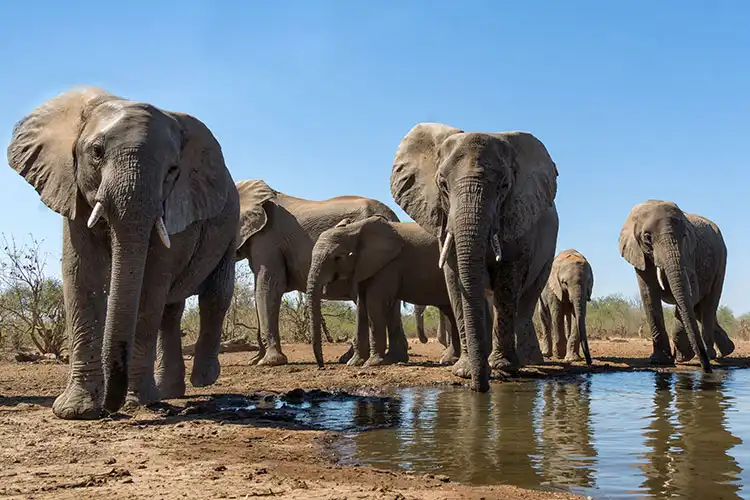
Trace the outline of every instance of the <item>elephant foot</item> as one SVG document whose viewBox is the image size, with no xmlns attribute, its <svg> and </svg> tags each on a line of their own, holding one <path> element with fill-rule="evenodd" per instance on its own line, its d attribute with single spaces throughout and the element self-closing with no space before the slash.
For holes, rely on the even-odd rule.
<svg viewBox="0 0 750 500">
<path fill-rule="evenodd" d="M 444 350 L 439 362 L 440 364 L 447 365 L 455 364 L 461 357 L 455 351 L 452 347 L 448 347 Z"/>
<path fill-rule="evenodd" d="M 649 356 L 648 361 L 649 365 L 656 366 L 674 366 L 674 360 L 667 354 L 660 351 L 655 351 Z"/>
<path fill-rule="evenodd" d="M 252 355 L 248 364 L 251 365 L 257 365 L 261 360 L 265 356 L 266 352 L 265 350 L 259 350 Z"/>
<path fill-rule="evenodd" d="M 726 343 L 721 343 L 724 345 L 718 345 L 719 350 L 719 354 L 718 359 L 724 358 L 729 356 L 733 353 L 735 349 L 735 345 L 732 340 L 727 337 L 726 339 Z"/>
<path fill-rule="evenodd" d="M 214 384 L 220 375 L 220 363 L 217 357 L 212 359 L 199 363 L 194 363 L 193 369 L 191 375 L 191 384 L 195 387 L 205 387 Z"/>
<path fill-rule="evenodd" d="M 696 356 L 691 348 L 689 352 L 685 352 L 679 349 L 675 349 L 674 358 L 674 362 L 684 363 L 688 362 Z"/>
<path fill-rule="evenodd" d="M 574 354 L 568 354 L 564 359 L 564 361 L 569 362 L 575 362 L 582 361 L 583 358 L 578 354 L 576 353 L 572 353 Z"/>
<path fill-rule="evenodd" d="M 385 356 L 377 354 L 373 354 L 375 355 L 371 355 L 363 365 L 365 367 L 380 366 L 384 365 L 389 364 Z"/>
<path fill-rule="evenodd" d="M 54 402 L 52 408 L 53 412 L 58 418 L 72 420 L 90 420 L 102 418 L 103 414 L 100 398 L 96 398 L 91 394 L 98 391 L 90 391 L 85 388 L 79 383 L 74 381 L 68 384 L 64 392 L 57 397 Z"/>
<path fill-rule="evenodd" d="M 712 346 L 709 347 L 711 348 L 707 348 L 707 354 L 709 359 L 712 360 L 716 360 L 717 356 L 717 354 L 715 348 Z"/>
<path fill-rule="evenodd" d="M 141 406 L 147 406 L 161 401 L 161 394 L 152 379 L 151 384 L 143 384 L 143 387 L 135 391 L 128 391 L 125 404 L 124 404 L 123 408 L 131 408 Z"/>
<path fill-rule="evenodd" d="M 469 359 L 467 355 L 461 355 L 451 369 L 451 371 L 455 376 L 466 379 L 471 379 L 471 367 Z"/>
<path fill-rule="evenodd" d="M 386 364 L 407 363 L 409 358 L 408 353 L 400 350 L 396 351 L 391 351 L 389 350 L 386 354 L 385 358 L 386 360 Z"/>
<path fill-rule="evenodd" d="M 258 366 L 279 366 L 287 364 L 288 362 L 286 355 L 279 351 L 269 349 L 266 353 L 264 357 L 258 362 Z"/>
<path fill-rule="evenodd" d="M 157 380 L 157 387 L 162 399 L 175 399 L 184 397 L 186 390 L 186 385 L 183 377 L 182 379 L 170 381 L 161 380 Z"/>
<path fill-rule="evenodd" d="M 366 361 L 366 359 L 360 356 L 358 352 L 355 350 L 351 357 L 346 363 L 347 366 L 359 367 L 364 365 Z"/>
<path fill-rule="evenodd" d="M 348 350 L 339 357 L 337 361 L 340 364 L 346 364 L 354 355 L 355 350 L 353 344 L 349 344 L 349 346 Z"/>
<path fill-rule="evenodd" d="M 490 356 L 488 360 L 490 368 L 494 370 L 509 371 L 515 371 L 520 368 L 520 364 L 518 360 L 513 358 L 513 356 L 507 356 L 501 353 L 502 352 L 493 351 Z"/>
</svg>

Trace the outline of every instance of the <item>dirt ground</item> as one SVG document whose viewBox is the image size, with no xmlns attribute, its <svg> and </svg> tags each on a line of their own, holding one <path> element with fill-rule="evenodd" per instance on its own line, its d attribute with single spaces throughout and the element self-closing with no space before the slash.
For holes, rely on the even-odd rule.
<svg viewBox="0 0 750 500">
<path fill-rule="evenodd" d="M 283 345 L 291 364 L 273 369 L 247 365 L 251 353 L 221 354 L 222 374 L 215 385 L 203 389 L 188 388 L 188 396 L 149 408 L 127 408 L 112 418 L 95 421 L 63 421 L 53 416 L 50 405 L 65 386 L 68 366 L 54 362 L 20 363 L 6 360 L 0 361 L 0 495 L 12 498 L 91 498 L 109 494 L 118 499 L 143 498 L 173 499 L 265 497 L 319 499 L 370 498 L 387 499 L 490 498 L 521 499 L 576 498 L 566 494 L 526 490 L 509 486 L 473 486 L 457 484 L 444 476 L 422 476 L 338 464 L 330 446 L 337 433 L 302 429 L 284 420 L 269 420 L 256 414 L 228 421 L 218 411 L 194 411 L 190 408 L 209 408 L 215 395 L 244 394 L 266 391 L 282 392 L 298 388 L 338 389 L 376 394 L 398 386 L 463 384 L 467 382 L 451 375 L 448 368 L 437 364 L 442 348 L 434 339 L 427 344 L 410 341 L 410 364 L 375 368 L 359 369 L 333 364 L 347 345 L 325 345 L 326 370 L 316 370 L 309 344 Z M 554 364 L 523 369 L 521 377 L 555 376 L 573 372 L 648 369 L 644 360 L 650 352 L 650 342 L 638 339 L 590 342 L 595 366 Z M 750 342 L 739 342 L 735 353 L 721 365 L 750 366 Z M 684 366 L 659 370 L 696 370 L 697 362 Z"/>
</svg>

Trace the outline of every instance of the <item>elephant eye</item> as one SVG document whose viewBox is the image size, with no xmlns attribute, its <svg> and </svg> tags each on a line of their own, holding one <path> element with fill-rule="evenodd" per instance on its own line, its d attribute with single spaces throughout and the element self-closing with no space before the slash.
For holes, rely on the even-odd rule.
<svg viewBox="0 0 750 500">
<path fill-rule="evenodd" d="M 652 244 L 652 234 L 649 232 L 647 231 L 642 234 L 642 238 L 645 244 L 650 245 Z"/>
<path fill-rule="evenodd" d="M 91 156 L 95 159 L 99 159 L 103 158 L 105 152 L 104 148 L 104 144 L 100 141 L 95 141 L 91 146 Z"/>
</svg>

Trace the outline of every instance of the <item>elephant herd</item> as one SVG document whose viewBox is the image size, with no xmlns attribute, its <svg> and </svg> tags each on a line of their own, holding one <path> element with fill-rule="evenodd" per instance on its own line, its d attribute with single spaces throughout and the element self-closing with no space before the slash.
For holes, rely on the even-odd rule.
<svg viewBox="0 0 750 500">
<path fill-rule="evenodd" d="M 397 147 L 390 177 L 392 198 L 415 222 L 402 222 L 384 202 L 356 196 L 342 196 L 322 201 L 307 200 L 278 192 L 260 180 L 233 182 L 220 145 L 207 126 L 193 116 L 118 97 L 95 87 L 74 88 L 41 104 L 15 125 L 8 150 L 8 164 L 36 189 L 43 203 L 63 217 L 63 282 L 67 327 L 72 342 L 68 385 L 52 406 L 56 416 L 71 419 L 97 418 L 116 411 L 129 399 L 141 405 L 185 394 L 185 369 L 181 351 L 180 324 L 187 297 L 199 295 L 200 325 L 191 378 L 193 386 L 211 385 L 218 379 L 221 327 L 234 290 L 235 261 L 247 259 L 255 276 L 259 352 L 252 362 L 270 366 L 286 364 L 279 335 L 279 314 L 283 293 L 296 290 L 307 292 L 313 350 L 317 364 L 323 368 L 321 299 L 353 300 L 357 318 L 352 350 L 340 359 L 350 365 L 372 366 L 408 360 L 408 347 L 401 320 L 401 301 L 413 303 L 419 316 L 429 304 L 441 310 L 442 363 L 451 364 L 454 375 L 470 379 L 472 390 L 487 391 L 492 370 L 510 371 L 551 358 L 592 361 L 586 334 L 586 307 L 593 290 L 593 271 L 585 257 L 573 248 L 555 255 L 559 223 L 556 201 L 558 169 L 543 143 L 527 132 L 475 133 L 436 123 L 420 123 L 411 128 Z M 731 354 L 735 346 L 715 320 L 726 268 L 726 247 L 717 225 L 705 218 L 682 212 L 674 202 L 649 200 L 632 208 L 619 237 L 620 254 L 634 267 L 653 340 L 652 364 L 684 363 L 698 354 L 703 371 L 711 371 L 710 359 Z M 676 328 L 668 341 L 661 302 L 675 304 Z M 542 331 L 535 332 L 533 317 L 538 314 Z"/>
</svg>

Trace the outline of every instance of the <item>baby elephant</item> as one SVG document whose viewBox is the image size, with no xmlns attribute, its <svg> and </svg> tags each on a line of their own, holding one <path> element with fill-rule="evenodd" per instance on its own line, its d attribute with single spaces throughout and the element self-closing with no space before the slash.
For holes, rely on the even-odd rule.
<svg viewBox="0 0 750 500">
<path fill-rule="evenodd" d="M 591 266 L 582 254 L 572 248 L 561 252 L 555 257 L 547 284 L 541 294 L 539 301 L 539 312 L 542 325 L 540 342 L 544 357 L 563 358 L 567 361 L 580 360 L 579 347 L 581 344 L 587 365 L 592 363 L 586 335 L 586 307 L 591 298 L 593 286 L 593 274 Z"/>
<path fill-rule="evenodd" d="M 450 319 L 452 340 L 443 357 L 443 362 L 455 362 L 458 358 L 460 342 L 443 272 L 438 266 L 439 252 L 437 239 L 428 233 L 415 223 L 401 223 L 391 222 L 380 216 L 373 216 L 351 223 L 345 218 L 337 226 L 323 232 L 313 247 L 312 262 L 307 281 L 307 295 L 310 312 L 313 347 L 318 366 L 323 367 L 321 343 L 321 297 L 324 286 L 340 280 L 350 283 L 358 295 L 360 306 L 365 305 L 371 326 L 369 345 L 366 339 L 358 339 L 359 356 L 366 360 L 365 366 L 381 365 L 390 361 L 386 355 L 386 329 L 392 331 L 394 320 L 391 313 L 393 305 L 400 300 L 411 303 L 436 306 Z"/>
</svg>

